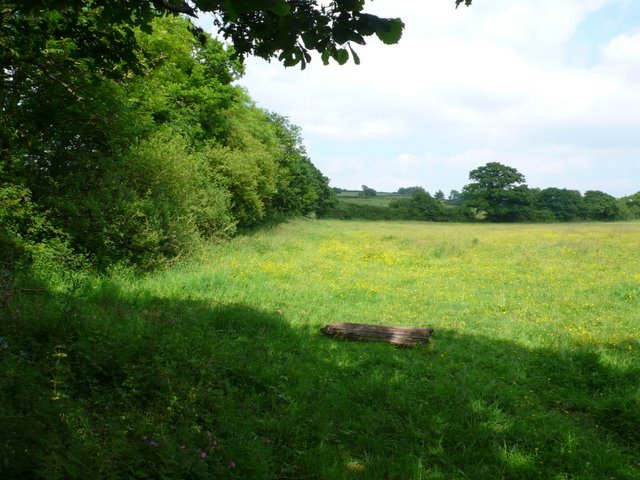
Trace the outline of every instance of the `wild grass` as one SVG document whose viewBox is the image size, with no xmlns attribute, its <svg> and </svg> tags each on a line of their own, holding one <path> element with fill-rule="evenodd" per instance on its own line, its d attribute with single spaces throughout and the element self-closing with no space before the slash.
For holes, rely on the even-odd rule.
<svg viewBox="0 0 640 480">
<path fill-rule="evenodd" d="M 208 248 L 192 261 L 142 278 L 123 271 L 88 281 L 77 292 L 18 295 L 2 312 L 0 408 L 3 478 L 181 478 L 580 479 L 640 479 L 640 223 L 541 225 L 432 224 L 421 222 L 353 222 L 301 220 Z M 385 344 L 342 342 L 321 336 L 318 328 L 335 320 L 435 328 L 430 346 L 402 350 Z"/>
</svg>

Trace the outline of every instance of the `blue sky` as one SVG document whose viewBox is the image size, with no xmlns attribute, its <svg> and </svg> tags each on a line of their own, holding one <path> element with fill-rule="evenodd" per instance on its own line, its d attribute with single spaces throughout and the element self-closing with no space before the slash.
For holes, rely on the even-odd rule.
<svg viewBox="0 0 640 480">
<path fill-rule="evenodd" d="M 380 191 L 395 191 L 398 187 L 419 185 L 431 192 L 459 190 L 468 182 L 468 171 L 493 160 L 519 169 L 531 187 L 556 187 L 604 191 L 618 197 L 640 191 L 640 1 L 628 0 L 474 0 L 473 7 L 455 9 L 453 0 L 398 1 L 376 0 L 367 4 L 367 12 L 404 19 L 407 28 L 399 45 L 386 46 L 374 39 L 358 49 L 362 65 L 324 66 L 317 57 L 305 71 L 249 58 L 245 77 L 240 81 L 258 105 L 286 116 L 301 127 L 309 155 L 318 168 L 329 177 L 333 186 L 358 189 L 363 183 Z"/>
</svg>

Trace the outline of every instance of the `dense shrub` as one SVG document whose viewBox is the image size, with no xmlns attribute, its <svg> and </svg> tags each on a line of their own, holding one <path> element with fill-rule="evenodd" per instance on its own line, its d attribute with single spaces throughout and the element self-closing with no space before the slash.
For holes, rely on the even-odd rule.
<svg viewBox="0 0 640 480">
<path fill-rule="evenodd" d="M 387 207 L 371 205 L 350 203 L 338 201 L 336 205 L 325 213 L 326 218 L 350 220 L 403 220 L 403 213 L 398 209 L 394 209 Z"/>
<path fill-rule="evenodd" d="M 241 75 L 241 68 L 222 44 L 205 35 L 193 37 L 184 18 L 158 18 L 153 23 L 153 33 L 135 32 L 138 47 L 136 69 L 107 71 L 96 67 L 91 58 L 78 57 L 77 39 L 65 38 L 65 32 L 79 19 L 37 14 L 28 18 L 9 17 L 7 25 L 17 35 L 7 38 L 7 45 L 29 51 L 29 56 L 9 56 L 4 69 L 14 73 L 5 79 L 7 95 L 2 98 L 3 116 L 1 150 L 6 194 L 2 208 L 11 209 L 10 196 L 25 188 L 37 211 L 45 212 L 49 226 L 48 235 L 87 257 L 96 266 L 105 270 L 117 262 L 148 269 L 189 252 L 203 238 L 230 236 L 240 227 L 254 227 L 271 215 L 308 214 L 326 209 L 334 195 L 328 187 L 328 180 L 315 169 L 304 152 L 298 129 L 285 119 L 257 108 L 243 89 L 231 83 Z M 106 45 L 121 33 L 113 25 L 95 25 Z M 3 232 L 3 249 L 21 250 L 20 237 Z M 29 45 L 17 34 L 32 29 Z M 87 13 L 83 24 L 90 27 L 97 19 Z M 6 216 L 0 219 L 0 226 L 10 230 L 10 220 Z"/>
<path fill-rule="evenodd" d="M 84 257 L 73 252 L 69 244 L 67 235 L 53 226 L 43 211 L 32 201 L 29 189 L 22 185 L 4 183 L 0 185 L 0 310 L 4 307 L 10 309 L 14 290 L 17 284 L 30 286 L 39 285 L 54 287 L 66 286 L 69 280 L 68 275 L 74 271 L 81 270 L 84 266 Z"/>
</svg>

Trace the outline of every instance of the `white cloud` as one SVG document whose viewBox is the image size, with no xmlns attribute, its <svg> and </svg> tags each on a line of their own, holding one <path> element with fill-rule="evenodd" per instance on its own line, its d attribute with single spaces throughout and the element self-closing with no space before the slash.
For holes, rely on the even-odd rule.
<svg viewBox="0 0 640 480">
<path fill-rule="evenodd" d="M 349 115 L 339 118 L 332 118 L 328 116 L 318 122 L 314 119 L 309 120 L 305 132 L 328 140 L 355 141 L 359 141 L 373 139 L 377 140 L 398 138 L 408 135 L 411 129 L 404 118 L 396 117 L 382 117 L 360 118 L 356 115 Z"/>
<path fill-rule="evenodd" d="M 625 82 L 637 88 L 640 86 L 640 32 L 634 34 L 624 33 L 613 38 L 602 49 L 603 62 L 601 69 L 610 72 L 619 77 Z"/>
</svg>

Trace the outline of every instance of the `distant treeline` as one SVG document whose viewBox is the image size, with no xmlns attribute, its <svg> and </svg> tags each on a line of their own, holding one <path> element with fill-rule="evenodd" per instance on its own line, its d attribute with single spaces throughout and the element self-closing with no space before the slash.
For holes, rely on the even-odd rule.
<svg viewBox="0 0 640 480">
<path fill-rule="evenodd" d="M 341 201 L 327 213 L 328 217 L 347 219 L 457 221 L 535 222 L 609 221 L 640 219 L 640 192 L 617 199 L 609 194 L 599 191 L 588 191 L 583 195 L 580 191 L 561 188 L 532 189 L 526 185 L 524 176 L 515 169 L 493 161 L 470 172 L 469 177 L 473 182 L 465 186 L 461 192 L 452 190 L 447 199 L 440 190 L 433 196 L 419 186 L 403 187 L 391 194 L 387 205 Z M 370 198 L 378 196 L 374 189 L 364 186 L 362 193 L 351 191 L 356 196 Z M 334 187 L 337 194 L 345 195 L 350 191 Z"/>
<path fill-rule="evenodd" d="M 245 90 L 233 84 L 244 71 L 222 44 L 201 32 L 194 36 L 188 21 L 175 17 L 156 18 L 152 31 L 132 30 L 139 48 L 129 64 L 109 56 L 117 41 L 126 41 L 118 27 L 98 23 L 87 9 L 81 22 L 103 43 L 80 44 L 77 35 L 71 38 L 70 25 L 77 25 L 79 19 L 35 11 L 30 15 L 9 15 L 3 24 L 2 55 L 2 121 L 0 125 L 0 273 L 6 277 L 33 264 L 78 262 L 104 269 L 116 263 L 150 268 L 189 252 L 203 238 L 225 238 L 242 228 L 251 228 L 277 216 L 324 213 L 336 200 L 325 176 L 311 163 L 303 147 L 299 129 L 282 116 L 257 108 Z"/>
</svg>

